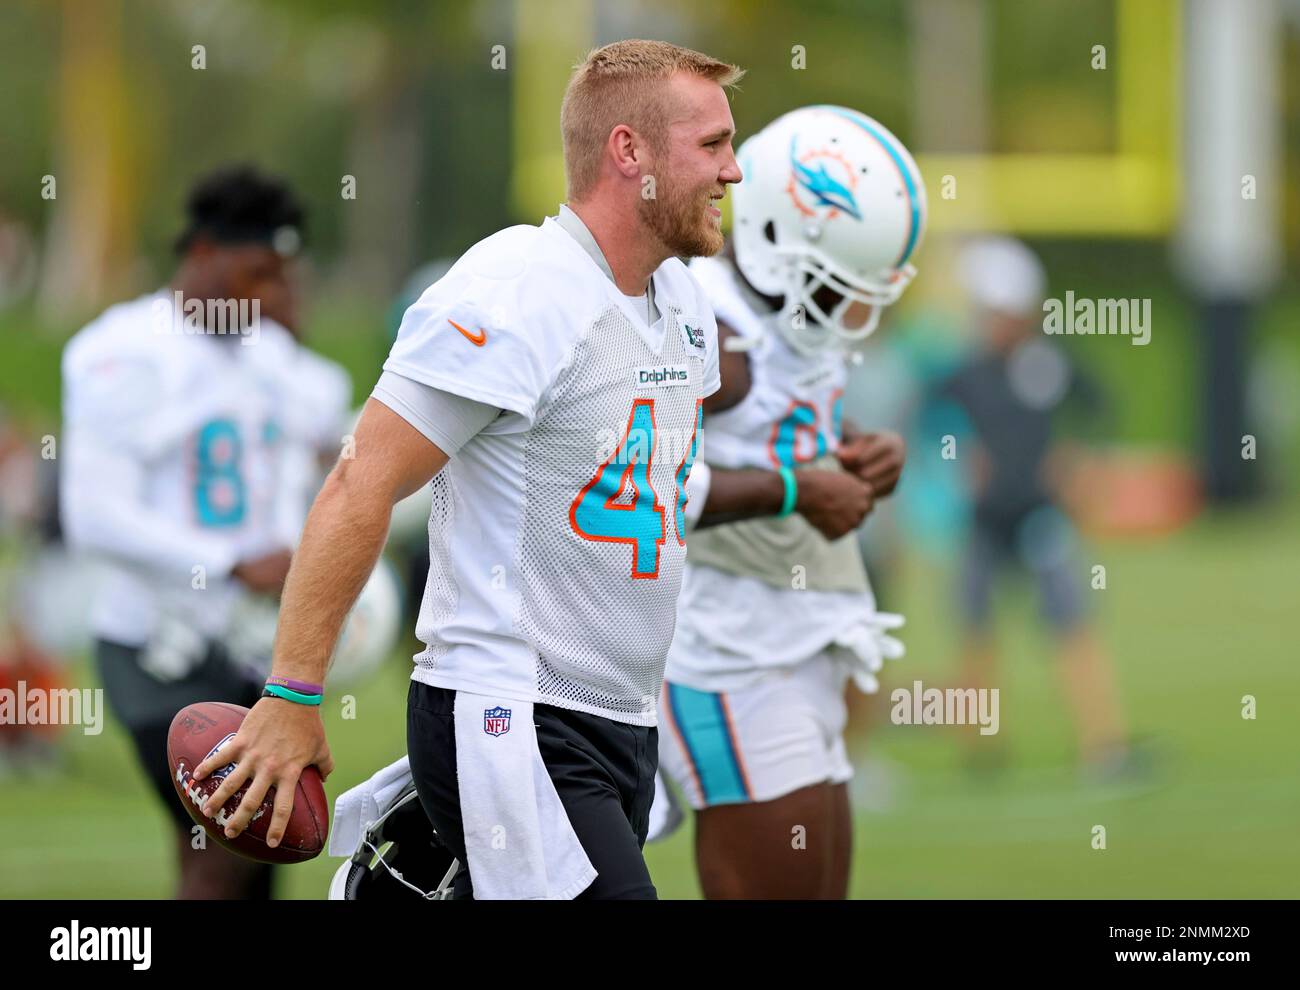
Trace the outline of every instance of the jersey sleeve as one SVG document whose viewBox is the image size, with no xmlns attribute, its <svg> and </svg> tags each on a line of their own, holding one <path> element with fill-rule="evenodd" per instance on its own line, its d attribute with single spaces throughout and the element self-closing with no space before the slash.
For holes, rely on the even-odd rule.
<svg viewBox="0 0 1300 990">
<path fill-rule="evenodd" d="M 724 324 L 743 338 L 761 334 L 761 328 L 757 326 L 752 311 L 740 294 L 734 275 L 727 265 L 715 258 L 694 258 L 688 267 L 717 323 Z"/>
<path fill-rule="evenodd" d="M 197 534 L 146 503 L 144 460 L 151 454 L 151 427 L 164 394 L 162 371 L 142 357 L 107 355 L 85 363 L 64 361 L 64 422 L 60 480 L 60 515 L 69 545 L 158 571 L 189 577 L 194 566 L 203 566 L 209 578 L 227 575 L 237 561 L 231 540 Z"/>
<path fill-rule="evenodd" d="M 711 311 L 705 308 L 705 326 L 706 352 L 704 362 L 702 397 L 707 397 L 712 395 L 721 388 L 720 371 L 719 344 L 717 324 Z"/>
<path fill-rule="evenodd" d="M 695 258 L 685 267 L 696 297 L 696 307 L 702 319 L 705 345 L 702 395 L 707 398 L 721 388 L 718 322 L 733 324 L 726 315 L 729 310 L 722 284 L 729 276 L 724 266 L 712 258 Z M 717 306 L 722 300 L 722 307 Z"/>
<path fill-rule="evenodd" d="M 391 371 L 385 371 L 372 392 L 373 397 L 405 420 L 448 456 L 453 455 L 501 414 L 501 408 L 429 386 Z"/>
<path fill-rule="evenodd" d="M 429 289 L 405 314 L 384 369 L 427 386 L 480 403 L 517 413 L 527 427 L 532 425 L 543 396 L 551 382 L 556 364 L 538 328 L 524 325 L 517 306 L 512 304 L 516 286 L 511 280 L 455 276 L 454 272 Z"/>
</svg>

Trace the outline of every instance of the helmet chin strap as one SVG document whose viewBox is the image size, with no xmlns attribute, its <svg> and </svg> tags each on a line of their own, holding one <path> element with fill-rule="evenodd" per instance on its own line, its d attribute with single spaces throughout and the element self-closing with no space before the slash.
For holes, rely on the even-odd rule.
<svg viewBox="0 0 1300 990">
<path fill-rule="evenodd" d="M 898 298 L 914 273 L 910 265 L 901 270 L 902 284 L 886 292 L 868 291 L 845 284 L 823 269 L 806 266 L 791 258 L 786 269 L 787 285 L 783 295 L 785 304 L 774 316 L 781 336 L 798 351 L 809 354 L 836 347 L 851 350 L 871 335 L 879 326 L 883 310 Z M 723 349 L 729 352 L 748 352 L 759 346 L 764 338 L 733 335 L 724 340 Z M 816 303 L 812 295 L 826 285 L 842 297 L 828 314 Z M 850 329 L 842 320 L 855 304 L 867 305 L 871 311 L 861 326 Z M 795 325 L 798 318 L 804 325 Z"/>
<path fill-rule="evenodd" d="M 798 350 L 809 353 L 836 347 L 850 348 L 868 338 L 878 327 L 883 309 L 891 302 L 834 284 L 819 275 L 811 283 L 805 280 L 803 271 L 796 269 L 791 272 L 791 289 L 786 295 L 787 302 L 777 318 L 787 341 Z M 818 305 L 812 295 L 827 285 L 842 296 L 829 314 Z M 846 327 L 842 319 L 855 304 L 870 306 L 870 313 L 862 325 L 855 328 Z M 794 325 L 796 317 L 801 317 L 804 323 L 802 327 Z"/>
<path fill-rule="evenodd" d="M 890 279 L 879 288 L 869 285 L 855 285 L 830 270 L 798 266 L 791 271 L 790 282 L 808 317 L 824 328 L 828 337 L 841 344 L 851 347 L 864 341 L 878 328 L 884 309 L 896 302 L 916 274 L 914 266 L 906 265 L 895 271 Z M 825 286 L 839 294 L 840 299 L 828 315 L 816 302 L 813 296 Z M 843 319 L 854 305 L 864 305 L 871 308 L 866 320 L 859 327 L 848 327 Z"/>
<path fill-rule="evenodd" d="M 836 345 L 836 334 L 826 323 L 826 317 L 811 299 L 792 292 L 787 298 L 787 303 L 776 317 L 778 329 L 784 339 L 797 350 L 806 354 L 813 354 Z"/>
<path fill-rule="evenodd" d="M 843 340 L 850 343 L 857 343 L 869 337 L 878 327 L 885 304 L 874 302 L 868 303 L 845 296 L 833 310 L 828 319 L 833 332 Z M 856 302 L 870 307 L 869 316 L 863 324 L 856 328 L 847 327 L 843 322 L 843 318 Z"/>
</svg>

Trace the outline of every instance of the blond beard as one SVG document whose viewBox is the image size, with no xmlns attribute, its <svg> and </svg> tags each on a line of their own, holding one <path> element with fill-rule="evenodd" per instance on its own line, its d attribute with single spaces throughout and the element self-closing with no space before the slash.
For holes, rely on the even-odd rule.
<svg viewBox="0 0 1300 990">
<path fill-rule="evenodd" d="M 675 193 L 671 183 L 666 191 L 662 182 L 658 191 L 668 193 L 652 199 L 642 199 L 639 208 L 642 221 L 674 256 L 685 258 L 708 256 L 718 253 L 725 242 L 720 228 L 706 210 L 711 201 L 706 198 L 702 207 L 699 199 L 681 197 Z"/>
</svg>

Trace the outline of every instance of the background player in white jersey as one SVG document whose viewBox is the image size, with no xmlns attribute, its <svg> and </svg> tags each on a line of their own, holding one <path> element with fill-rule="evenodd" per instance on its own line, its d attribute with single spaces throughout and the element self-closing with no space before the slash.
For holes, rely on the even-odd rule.
<svg viewBox="0 0 1300 990">
<path fill-rule="evenodd" d="M 735 404 L 709 417 L 691 494 L 703 513 L 691 547 L 661 705 L 663 766 L 697 810 L 696 853 L 703 893 L 709 898 L 813 898 L 846 896 L 851 848 L 851 822 L 846 783 L 852 775 L 843 740 L 846 680 L 873 692 L 882 659 L 901 656 L 903 646 L 889 634 L 903 619 L 878 611 L 852 531 L 877 498 L 890 494 L 902 469 L 903 442 L 894 434 L 861 434 L 842 420 L 841 403 L 852 345 L 874 331 L 883 309 L 896 300 L 915 273 L 910 263 L 923 234 L 926 204 L 921 176 L 903 145 L 879 123 L 853 110 L 821 105 L 788 113 L 745 142 L 737 155 L 746 179 L 736 188 L 734 238 L 720 258 L 697 259 L 691 266 L 714 307 L 721 334 L 739 338 L 722 369 L 723 390 Z M 794 828 L 803 828 L 804 844 L 791 842 Z"/>
<path fill-rule="evenodd" d="M 187 228 L 178 240 L 179 266 L 167 288 L 111 308 L 71 338 L 62 356 L 64 429 L 59 503 L 69 546 L 105 557 L 113 574 L 94 604 L 95 656 L 110 706 L 132 736 L 141 765 L 174 820 L 181 897 L 267 897 L 270 892 L 270 869 L 211 846 L 197 851 L 190 844 L 192 824 L 175 798 L 164 753 L 168 726 L 178 709 L 200 700 L 254 704 L 262 689 L 257 674 L 232 656 L 226 646 L 231 608 L 247 592 L 277 596 L 289 567 L 290 551 L 305 512 L 301 489 L 284 477 L 293 433 L 282 359 L 298 347 L 276 319 L 293 322 L 295 290 L 289 266 L 300 239 L 302 209 L 287 186 L 243 166 L 217 172 L 198 182 L 187 199 Z"/>
<path fill-rule="evenodd" d="M 642 856 L 657 764 L 657 705 L 685 555 L 685 490 L 698 442 L 703 400 L 718 388 L 716 326 L 706 298 L 679 258 L 713 254 L 724 244 L 714 201 L 742 177 L 730 143 L 734 128 L 725 89 L 742 75 L 733 65 L 659 41 L 624 41 L 593 51 L 572 75 L 561 112 L 569 202 L 539 226 L 512 226 L 476 244 L 407 311 L 386 366 L 357 428 L 355 459 L 340 459 L 312 509 L 286 588 L 274 659 L 274 675 L 319 689 L 344 615 L 381 551 L 394 503 L 432 480 L 430 572 L 417 631 L 427 648 L 417 656 L 408 705 L 408 751 L 420 801 L 438 833 L 464 866 L 455 880 L 457 896 L 533 898 L 651 898 L 656 895 Z M 241 831 L 271 785 L 277 789 L 269 842 L 280 837 L 303 766 L 332 764 L 315 706 L 283 694 L 260 701 L 219 759 L 238 761 L 208 804 L 215 809 L 246 782 L 250 788 L 227 832 Z M 200 779 L 217 764 L 210 759 L 195 770 Z"/>
</svg>

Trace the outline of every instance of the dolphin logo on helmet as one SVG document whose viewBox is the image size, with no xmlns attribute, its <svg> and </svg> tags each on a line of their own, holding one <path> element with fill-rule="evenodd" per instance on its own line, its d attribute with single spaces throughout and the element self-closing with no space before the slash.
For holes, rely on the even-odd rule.
<svg viewBox="0 0 1300 990">
<path fill-rule="evenodd" d="M 829 207 L 843 212 L 857 220 L 861 221 L 862 217 L 852 190 L 836 180 L 829 173 L 824 159 L 815 169 L 800 162 L 797 152 L 797 137 L 791 137 L 790 156 L 795 182 L 814 197 L 816 204 Z"/>
</svg>

